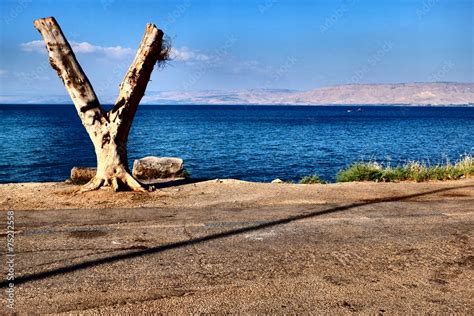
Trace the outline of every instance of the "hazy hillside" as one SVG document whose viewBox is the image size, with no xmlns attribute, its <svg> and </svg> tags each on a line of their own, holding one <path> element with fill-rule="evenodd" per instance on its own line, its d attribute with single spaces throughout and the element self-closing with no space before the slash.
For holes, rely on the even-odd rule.
<svg viewBox="0 0 474 316">
<path fill-rule="evenodd" d="M 242 104 L 289 104 L 289 97 L 297 94 L 299 92 L 292 90 L 264 89 L 260 90 L 257 89 L 253 90 L 234 90 L 228 91 L 208 90 L 193 92 L 177 92 L 171 91 L 155 93 L 147 93 L 142 102 L 144 103 L 157 104 Z"/>
<path fill-rule="evenodd" d="M 444 83 L 411 83 L 407 84 L 374 84 L 352 85 L 345 85 L 316 89 L 311 91 L 290 96 L 288 100 L 294 100 L 294 103 L 302 104 L 406 104 L 425 105 L 474 104 L 474 84 Z"/>
<path fill-rule="evenodd" d="M 188 92 L 170 92 L 150 93 L 143 99 L 144 103 L 164 104 L 162 103 L 199 104 L 283 104 L 314 105 L 321 104 L 325 105 L 338 104 L 396 104 L 419 105 L 463 105 L 474 104 L 474 84 L 452 83 L 409 83 L 407 84 L 376 84 L 344 85 L 321 88 L 305 92 L 301 92 L 289 90 L 257 90 L 235 91 L 210 91 Z"/>
</svg>

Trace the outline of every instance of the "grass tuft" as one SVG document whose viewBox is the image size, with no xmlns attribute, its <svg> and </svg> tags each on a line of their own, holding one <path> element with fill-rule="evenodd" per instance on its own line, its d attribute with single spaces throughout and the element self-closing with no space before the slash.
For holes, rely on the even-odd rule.
<svg viewBox="0 0 474 316">
<path fill-rule="evenodd" d="M 190 174 L 187 169 L 182 169 L 184 170 L 180 173 L 180 177 L 187 179 L 191 178 Z"/>
<path fill-rule="evenodd" d="M 419 182 L 435 180 L 454 180 L 474 175 L 474 158 L 470 155 L 465 154 L 459 161 L 454 164 L 449 163 L 442 165 L 430 166 L 424 163 L 416 162 L 409 162 L 404 165 L 395 167 L 385 166 L 376 162 L 370 162 L 366 163 L 360 162 L 354 164 L 348 168 L 339 172 L 336 178 L 338 182 L 370 181 L 381 182 L 415 181 Z"/>
<path fill-rule="evenodd" d="M 317 175 L 310 175 L 302 178 L 299 183 L 302 184 L 325 184 L 326 182 Z"/>
</svg>

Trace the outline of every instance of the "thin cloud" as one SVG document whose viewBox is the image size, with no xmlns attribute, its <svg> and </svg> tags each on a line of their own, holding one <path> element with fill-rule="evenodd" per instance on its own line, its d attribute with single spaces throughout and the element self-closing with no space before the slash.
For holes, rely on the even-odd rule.
<svg viewBox="0 0 474 316">
<path fill-rule="evenodd" d="M 37 52 L 46 53 L 45 45 L 43 41 L 39 40 L 35 40 L 26 43 L 22 43 L 21 42 L 20 47 L 22 51 L 33 52 Z"/>
<path fill-rule="evenodd" d="M 0 70 L 0 76 L 3 76 L 7 74 L 9 72 L 7 70 L 1 69 Z"/>
<path fill-rule="evenodd" d="M 70 43 L 74 52 L 78 54 L 94 54 L 117 59 L 121 59 L 130 56 L 134 56 L 135 50 L 131 48 L 119 46 L 109 46 L 109 47 L 92 44 L 88 42 L 76 42 L 72 41 Z M 189 63 L 198 62 L 211 62 L 211 57 L 205 54 L 192 50 L 187 47 L 182 47 L 180 48 L 172 48 L 171 55 L 172 59 L 176 61 Z M 29 52 L 46 53 L 45 43 L 41 40 L 32 41 L 20 44 L 21 51 Z"/>
<path fill-rule="evenodd" d="M 74 52 L 78 54 L 95 54 L 100 55 L 111 58 L 120 59 L 134 55 L 134 50 L 130 48 L 119 46 L 112 46 L 108 47 L 104 46 L 96 45 L 86 42 L 76 42 L 72 41 L 70 44 Z M 21 51 L 31 52 L 46 53 L 46 50 L 44 42 L 40 40 L 36 40 L 20 44 Z"/>
<path fill-rule="evenodd" d="M 207 62 L 211 59 L 208 55 L 193 51 L 190 49 L 186 47 L 181 47 L 183 48 L 172 48 L 171 53 L 171 57 L 173 60 L 185 62 Z"/>
</svg>

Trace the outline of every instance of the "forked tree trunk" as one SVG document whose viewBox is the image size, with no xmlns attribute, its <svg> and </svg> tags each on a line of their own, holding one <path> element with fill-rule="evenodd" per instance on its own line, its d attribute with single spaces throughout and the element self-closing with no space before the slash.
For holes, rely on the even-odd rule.
<svg viewBox="0 0 474 316">
<path fill-rule="evenodd" d="M 100 105 L 99 101 L 87 77 L 84 73 L 57 22 L 53 17 L 34 20 L 34 25 L 41 34 L 45 42 L 48 51 L 50 64 L 55 69 L 62 80 L 75 106 L 84 127 L 93 142 L 97 159 L 97 172 L 94 178 L 80 190 L 87 191 L 98 189 L 102 186 L 110 186 L 116 191 L 122 188 L 127 188 L 137 191 L 144 191 L 144 186 L 131 176 L 128 166 L 127 153 L 127 141 L 132 122 L 140 101 L 144 94 L 148 82 L 156 62 L 165 59 L 167 48 L 163 48 L 163 32 L 152 24 L 147 24 L 146 30 L 135 58 L 120 86 L 120 92 L 114 106 L 109 112 L 105 112 Z"/>
</svg>

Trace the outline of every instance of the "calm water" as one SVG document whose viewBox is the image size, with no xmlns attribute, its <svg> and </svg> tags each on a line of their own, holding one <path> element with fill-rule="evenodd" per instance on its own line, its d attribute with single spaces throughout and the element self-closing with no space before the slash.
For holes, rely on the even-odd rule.
<svg viewBox="0 0 474 316">
<path fill-rule="evenodd" d="M 366 160 L 390 161 L 394 164 L 411 160 L 422 160 L 434 163 L 458 159 L 461 154 L 474 151 L 474 108 L 388 107 L 362 107 L 360 113 L 353 107 L 225 106 L 156 106 L 142 105 L 137 113 L 129 141 L 130 166 L 134 159 L 149 155 L 183 157 L 186 167 L 194 178 L 234 178 L 256 181 L 270 181 L 278 177 L 283 179 L 296 180 L 305 175 L 316 173 L 328 180 L 333 180 L 337 171 L 355 161 Z M 96 166 L 93 147 L 79 120 L 72 105 L 0 105 L 0 182 L 47 181 L 61 181 L 67 178 L 72 166 Z"/>
</svg>

